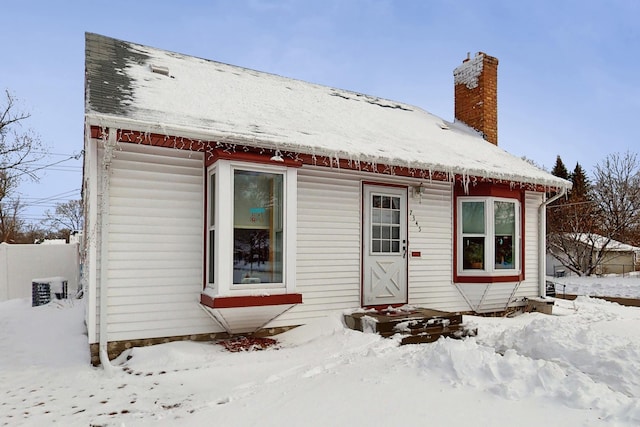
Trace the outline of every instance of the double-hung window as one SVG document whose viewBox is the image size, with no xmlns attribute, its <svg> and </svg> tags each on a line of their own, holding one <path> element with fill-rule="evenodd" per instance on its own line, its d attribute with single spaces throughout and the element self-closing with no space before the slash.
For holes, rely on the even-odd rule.
<svg viewBox="0 0 640 427">
<path fill-rule="evenodd" d="M 515 199 L 492 197 L 457 197 L 457 270 L 458 276 L 510 276 L 519 275 L 521 271 L 521 250 L 520 201 Z"/>
</svg>

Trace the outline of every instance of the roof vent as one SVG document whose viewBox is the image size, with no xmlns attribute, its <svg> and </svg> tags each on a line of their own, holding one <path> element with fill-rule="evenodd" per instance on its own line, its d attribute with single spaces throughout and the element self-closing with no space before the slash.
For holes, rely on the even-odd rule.
<svg viewBox="0 0 640 427">
<path fill-rule="evenodd" d="M 449 130 L 449 126 L 446 123 L 442 122 L 438 122 L 438 126 L 442 129 L 445 130 Z"/>
<path fill-rule="evenodd" d="M 162 75 L 169 76 L 169 68 L 164 66 L 160 66 L 152 64 L 151 63 L 150 68 L 153 73 L 161 74 Z"/>
</svg>

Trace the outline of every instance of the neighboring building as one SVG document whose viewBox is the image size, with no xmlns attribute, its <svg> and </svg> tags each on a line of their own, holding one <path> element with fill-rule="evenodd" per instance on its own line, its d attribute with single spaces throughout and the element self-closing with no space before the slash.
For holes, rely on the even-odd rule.
<svg viewBox="0 0 640 427">
<path fill-rule="evenodd" d="M 180 338 L 291 327 L 334 312 L 369 307 L 409 304 L 442 310 L 470 312 L 500 311 L 544 292 L 544 191 L 564 192 L 570 184 L 497 147 L 497 60 L 481 52 L 455 69 L 456 122 L 448 122 L 414 106 L 349 91 L 327 87 L 87 33 L 86 38 L 86 133 L 83 196 L 87 211 L 84 273 L 88 295 L 87 325 L 94 363 L 99 349 L 112 357 L 126 345 Z"/>
<path fill-rule="evenodd" d="M 580 260 L 581 271 L 586 271 L 589 263 L 593 266 L 602 253 L 602 259 L 595 270 L 595 274 L 625 274 L 636 271 L 640 265 L 640 248 L 630 245 L 592 233 L 578 233 L 563 239 L 565 250 L 551 243 L 548 250 L 546 265 L 546 275 L 551 276 L 562 276 L 571 272 L 566 266 L 571 264 L 569 258 Z M 552 242 L 557 239 L 551 239 Z"/>
</svg>

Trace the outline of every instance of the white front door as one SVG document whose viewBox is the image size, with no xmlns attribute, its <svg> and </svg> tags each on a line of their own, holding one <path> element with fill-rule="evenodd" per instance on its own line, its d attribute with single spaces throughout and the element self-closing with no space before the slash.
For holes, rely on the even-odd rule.
<svg viewBox="0 0 640 427">
<path fill-rule="evenodd" d="M 363 192 L 363 306 L 401 304 L 407 302 L 407 189 L 403 188 L 378 185 L 364 185 Z"/>
</svg>

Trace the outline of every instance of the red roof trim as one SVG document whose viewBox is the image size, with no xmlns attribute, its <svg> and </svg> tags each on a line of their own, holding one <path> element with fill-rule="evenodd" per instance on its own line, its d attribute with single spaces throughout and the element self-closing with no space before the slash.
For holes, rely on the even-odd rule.
<svg viewBox="0 0 640 427">
<path fill-rule="evenodd" d="M 209 166 L 219 159 L 240 160 L 271 164 L 280 163 L 285 166 L 299 167 L 303 165 L 321 166 L 339 169 L 354 170 L 390 176 L 398 176 L 411 177 L 428 180 L 451 182 L 453 177 L 448 173 L 421 169 L 387 165 L 383 164 L 324 156 L 299 153 L 274 149 L 252 147 L 240 144 L 214 141 L 206 141 L 182 137 L 118 129 L 117 134 L 117 141 L 122 142 L 149 145 L 194 151 L 205 152 L 205 165 Z M 560 190 L 539 185 L 515 182 L 505 180 L 471 176 L 455 175 L 455 182 L 467 185 L 471 188 L 480 184 L 502 184 L 510 187 L 515 190 L 519 189 L 540 192 L 552 192 Z M 106 137 L 108 129 L 94 125 L 90 129 L 90 136 L 97 139 Z M 284 162 L 275 162 L 270 158 L 279 152 Z"/>
<path fill-rule="evenodd" d="M 281 294 L 261 296 L 235 296 L 215 297 L 215 298 L 203 293 L 200 300 L 201 304 L 214 309 L 231 308 L 254 307 L 277 305 L 285 305 L 298 304 L 302 303 L 302 294 L 297 293 L 289 294 Z"/>
</svg>

